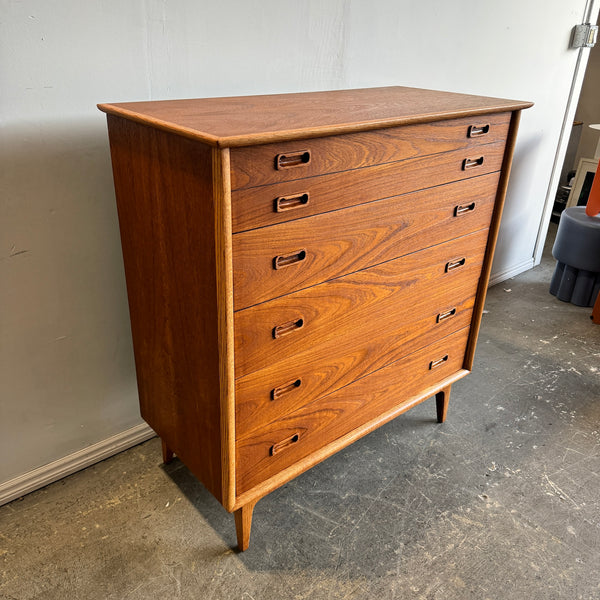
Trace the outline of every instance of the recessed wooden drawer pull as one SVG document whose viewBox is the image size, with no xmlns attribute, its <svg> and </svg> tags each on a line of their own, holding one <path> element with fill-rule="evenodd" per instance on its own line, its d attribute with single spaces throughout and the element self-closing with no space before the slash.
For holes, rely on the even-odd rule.
<svg viewBox="0 0 600 600">
<path fill-rule="evenodd" d="M 468 138 L 479 137 L 488 134 L 490 130 L 490 124 L 484 124 L 486 125 L 479 126 L 475 125 L 471 125 L 468 130 Z"/>
<path fill-rule="evenodd" d="M 291 196 L 279 197 L 275 199 L 274 204 L 274 212 L 278 212 L 277 213 L 299 208 L 308 204 L 309 202 L 309 193 L 302 193 Z"/>
<path fill-rule="evenodd" d="M 293 332 L 300 329 L 304 326 L 304 319 L 301 317 L 298 319 L 284 323 L 273 328 L 272 333 L 274 339 L 277 339 L 285 335 Z"/>
<path fill-rule="evenodd" d="M 273 268 L 278 269 L 296 264 L 306 259 L 307 254 L 306 250 L 303 249 L 286 255 L 282 255 L 274 257 L 273 262 Z"/>
<path fill-rule="evenodd" d="M 449 272 L 457 269 L 465 265 L 466 261 L 465 257 L 462 258 L 450 261 L 446 264 L 445 268 L 445 272 Z"/>
<path fill-rule="evenodd" d="M 304 151 L 300 151 L 277 155 L 275 159 L 275 168 L 278 170 L 287 168 L 303 166 L 309 164 L 310 160 L 310 151 L 306 150 Z"/>
<path fill-rule="evenodd" d="M 456 315 L 457 311 L 456 307 L 449 310 L 438 314 L 436 320 L 437 323 L 448 319 Z"/>
<path fill-rule="evenodd" d="M 287 393 L 291 392 L 300 387 L 302 383 L 301 379 L 296 379 L 296 380 L 271 390 L 271 400 L 276 400 Z"/>
<path fill-rule="evenodd" d="M 295 434 L 286 439 L 271 446 L 270 451 L 270 455 L 273 456 L 289 447 L 293 444 L 299 441 L 300 434 L 296 433 Z"/>
<path fill-rule="evenodd" d="M 430 371 L 444 364 L 449 359 L 449 355 L 447 353 L 446 355 L 436 360 L 430 362 L 429 367 Z"/>
<path fill-rule="evenodd" d="M 463 160 L 463 162 L 462 169 L 465 170 L 478 167 L 478 166 L 482 166 L 484 162 L 484 158 L 482 155 L 480 158 L 474 159 L 467 158 Z"/>
<path fill-rule="evenodd" d="M 470 212 L 474 210 L 476 206 L 476 202 L 473 202 L 467 205 L 460 205 L 455 207 L 454 212 L 454 217 L 459 216 Z"/>
</svg>

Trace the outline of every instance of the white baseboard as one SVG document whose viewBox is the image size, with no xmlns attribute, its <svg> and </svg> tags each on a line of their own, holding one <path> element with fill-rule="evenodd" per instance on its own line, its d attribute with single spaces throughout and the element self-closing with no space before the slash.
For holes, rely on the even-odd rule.
<svg viewBox="0 0 600 600">
<path fill-rule="evenodd" d="M 157 435 L 147 424 L 143 423 L 125 431 L 73 453 L 55 461 L 0 484 L 0 505 L 4 504 L 56 481 L 149 439 Z"/>
<path fill-rule="evenodd" d="M 493 273 L 491 277 L 490 276 L 489 286 L 495 285 L 520 274 L 534 267 L 534 258 L 532 257 L 522 262 L 514 265 L 510 268 L 498 273 Z"/>
</svg>

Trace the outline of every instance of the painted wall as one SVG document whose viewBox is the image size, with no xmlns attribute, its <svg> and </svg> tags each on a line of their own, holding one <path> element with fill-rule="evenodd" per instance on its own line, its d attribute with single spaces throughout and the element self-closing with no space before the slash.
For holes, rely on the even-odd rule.
<svg viewBox="0 0 600 600">
<path fill-rule="evenodd" d="M 506 0 L 502 2 L 383 0 L 276 0 L 128 0 L 0 1 L 0 456 L 0 484 L 139 425 L 128 315 L 104 116 L 94 108 L 97 102 L 299 91 L 398 84 L 532 100 L 537 104 L 524 115 L 495 266 L 496 278 L 531 267 L 534 246 L 577 53 L 567 49 L 571 26 L 582 18 L 585 1 L 547 0 L 541 12 L 538 0 Z"/>
</svg>

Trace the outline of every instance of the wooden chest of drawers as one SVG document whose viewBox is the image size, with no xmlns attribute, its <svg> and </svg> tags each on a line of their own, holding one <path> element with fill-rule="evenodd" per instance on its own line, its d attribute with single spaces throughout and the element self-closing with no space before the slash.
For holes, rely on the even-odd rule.
<svg viewBox="0 0 600 600">
<path fill-rule="evenodd" d="M 383 88 L 288 95 L 99 105 L 107 115 L 142 415 L 162 439 L 165 462 L 177 455 L 235 517 L 239 548 L 248 547 L 253 506 L 262 496 L 426 398 L 436 396 L 438 422 L 445 419 L 451 385 L 471 369 L 520 113 L 529 103 L 406 88 Z"/>
</svg>

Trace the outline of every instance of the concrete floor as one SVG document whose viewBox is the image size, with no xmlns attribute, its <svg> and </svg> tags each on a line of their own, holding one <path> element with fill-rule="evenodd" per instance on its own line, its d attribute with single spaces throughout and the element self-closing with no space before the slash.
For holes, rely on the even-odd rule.
<svg viewBox="0 0 600 600">
<path fill-rule="evenodd" d="M 177 461 L 167 467 L 161 466 L 159 441 L 155 439 L 0 508 L 0 596 L 1 600 L 240 599 L 244 600 L 346 598 L 476 600 L 600 599 L 600 328 L 589 320 L 591 310 L 562 303 L 547 293 L 554 262 L 548 258 L 540 267 L 490 289 L 473 374 L 454 385 L 448 419 L 444 425 L 435 424 L 435 403 L 431 399 L 261 500 L 256 506 L 250 549 L 242 555 L 229 549 L 236 543 L 233 519 Z"/>
</svg>

